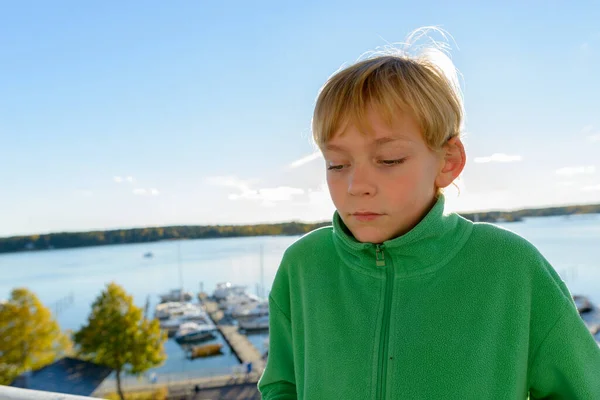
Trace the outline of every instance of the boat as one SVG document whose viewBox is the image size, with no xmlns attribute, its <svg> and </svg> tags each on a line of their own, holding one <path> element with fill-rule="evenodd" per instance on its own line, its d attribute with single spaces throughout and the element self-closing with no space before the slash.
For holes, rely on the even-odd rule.
<svg viewBox="0 0 600 400">
<path fill-rule="evenodd" d="M 169 337 L 173 337 L 183 324 L 188 323 L 195 323 L 200 325 L 209 326 L 212 328 L 216 328 L 214 324 L 205 312 L 201 310 L 194 311 L 190 311 L 178 316 L 163 320 L 160 321 L 160 325 L 161 329 L 166 330 Z"/>
<path fill-rule="evenodd" d="M 208 344 L 196 346 L 190 346 L 187 350 L 187 354 L 188 358 L 193 359 L 201 357 L 207 357 L 222 354 L 221 350 L 223 345 L 219 343 L 215 343 L 211 344 Z"/>
<path fill-rule="evenodd" d="M 196 332 L 191 332 L 187 334 L 180 336 L 179 337 L 177 332 L 174 337 L 176 342 L 179 344 L 184 344 L 197 343 L 212 340 L 216 338 L 215 332 L 211 331 L 198 331 Z"/>
<path fill-rule="evenodd" d="M 192 322 L 197 324 L 214 326 L 214 325 L 207 315 L 202 313 L 191 313 L 160 321 L 160 328 L 168 330 L 175 329 L 175 330 L 179 329 L 182 324 Z"/>
<path fill-rule="evenodd" d="M 182 324 L 190 322 L 194 322 L 198 324 L 215 326 L 208 315 L 199 304 L 172 302 L 156 305 L 154 317 L 159 320 L 160 328 L 166 331 L 169 337 L 173 337 Z"/>
<path fill-rule="evenodd" d="M 148 252 L 144 254 L 143 257 L 146 258 L 151 258 L 153 257 L 153 253 L 152 252 Z"/>
<path fill-rule="evenodd" d="M 184 303 L 176 302 L 167 302 L 165 303 L 161 303 L 156 306 L 154 312 L 154 317 L 159 320 L 165 320 L 171 318 L 173 312 L 180 309 Z"/>
<path fill-rule="evenodd" d="M 254 331 L 269 330 L 269 315 L 264 316 L 258 317 L 250 320 L 244 321 L 239 321 L 238 324 L 239 328 L 247 332 L 250 331 Z"/>
<path fill-rule="evenodd" d="M 583 295 L 574 295 L 572 296 L 578 312 L 584 323 L 599 345 L 600 347 L 600 308 L 596 305 L 587 297 Z"/>
<path fill-rule="evenodd" d="M 268 357 L 269 350 L 270 338 L 271 337 L 267 336 L 263 343 L 264 349 L 265 349 L 261 356 L 262 361 L 266 361 Z"/>
<path fill-rule="evenodd" d="M 574 295 L 573 298 L 576 305 L 577 309 L 580 314 L 590 312 L 594 310 L 594 307 L 590 300 L 586 297 L 582 295 Z"/>
<path fill-rule="evenodd" d="M 228 296 L 232 294 L 240 295 L 245 294 L 246 290 L 245 286 L 232 285 L 232 282 L 221 282 L 216 285 L 216 288 L 213 293 L 213 298 L 217 301 L 224 300 Z"/>
<path fill-rule="evenodd" d="M 192 300 L 193 294 L 189 292 L 185 292 L 181 289 L 173 289 L 168 293 L 159 295 L 161 303 L 172 302 L 180 302 L 185 301 L 187 302 Z"/>
<path fill-rule="evenodd" d="M 268 301 L 261 301 L 261 302 L 249 304 L 250 305 L 242 305 L 235 307 L 231 313 L 232 318 L 239 320 L 249 319 L 253 319 L 257 317 L 261 317 L 269 314 L 269 308 Z"/>
<path fill-rule="evenodd" d="M 176 342 L 180 344 L 189 343 L 195 343 L 210 340 L 216 338 L 215 332 L 216 328 L 213 324 L 200 324 L 193 322 L 187 322 L 182 324 L 177 331 L 174 336 Z"/>
<path fill-rule="evenodd" d="M 199 304 L 195 304 L 176 301 L 178 302 L 171 302 L 161 303 L 156 306 L 154 315 L 156 319 L 163 320 L 168 319 L 185 315 L 186 314 L 193 313 L 204 312 Z"/>
<path fill-rule="evenodd" d="M 231 294 L 226 297 L 219 302 L 219 308 L 230 314 L 238 307 L 252 308 L 261 302 L 261 299 L 254 295 L 246 293 L 241 294 Z"/>
</svg>

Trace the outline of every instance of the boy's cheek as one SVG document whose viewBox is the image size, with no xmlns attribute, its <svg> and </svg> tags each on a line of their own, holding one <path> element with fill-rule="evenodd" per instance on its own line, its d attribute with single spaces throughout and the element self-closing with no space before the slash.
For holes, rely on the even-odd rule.
<svg viewBox="0 0 600 400">
<path fill-rule="evenodd" d="M 339 201 L 340 201 L 344 198 L 348 191 L 348 189 L 346 185 L 340 182 L 332 182 L 329 186 L 328 184 L 330 196 L 334 202 Z"/>
<path fill-rule="evenodd" d="M 343 183 L 338 179 L 331 177 L 327 176 L 327 184 L 329 192 L 331 197 L 333 197 L 342 190 L 344 190 Z"/>
</svg>

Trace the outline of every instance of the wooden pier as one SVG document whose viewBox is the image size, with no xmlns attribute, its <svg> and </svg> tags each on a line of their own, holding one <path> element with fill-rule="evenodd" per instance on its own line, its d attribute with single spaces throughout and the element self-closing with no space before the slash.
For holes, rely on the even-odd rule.
<svg viewBox="0 0 600 400">
<path fill-rule="evenodd" d="M 239 333 L 237 326 L 220 324 L 220 322 L 223 317 L 223 312 L 218 307 L 218 303 L 204 299 L 202 302 L 207 313 L 220 332 L 238 360 L 241 364 L 252 363 L 254 368 L 263 362 L 261 354 L 247 338 L 245 335 Z"/>
<path fill-rule="evenodd" d="M 201 392 L 196 398 L 201 399 L 211 397 L 202 397 L 202 392 L 216 395 L 224 399 L 237 397 L 227 397 L 218 391 L 234 394 L 235 390 L 242 389 L 252 392 L 245 398 L 252 399 L 259 399 L 260 395 L 256 389 L 256 385 L 264 369 L 265 363 L 260 353 L 248 339 L 245 335 L 238 332 L 238 327 L 220 323 L 224 316 L 217 303 L 204 298 L 199 298 L 208 315 L 222 335 L 236 357 L 241 364 L 252 363 L 252 370 L 249 374 L 243 364 L 232 367 L 231 373 L 218 376 L 196 377 L 189 377 L 185 373 L 163 376 L 159 376 L 157 384 L 138 380 L 137 378 L 131 377 L 123 381 L 123 387 L 126 393 L 131 393 L 154 390 L 158 386 L 167 386 L 170 399 L 171 395 L 178 396 L 179 394 L 193 396 L 193 390 L 196 385 L 200 386 Z M 95 392 L 94 396 L 101 396 L 115 391 L 115 382 L 111 380 L 105 380 Z"/>
</svg>

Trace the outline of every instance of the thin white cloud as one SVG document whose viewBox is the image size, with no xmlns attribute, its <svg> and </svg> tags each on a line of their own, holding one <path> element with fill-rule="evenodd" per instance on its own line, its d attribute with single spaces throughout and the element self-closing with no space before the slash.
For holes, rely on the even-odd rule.
<svg viewBox="0 0 600 400">
<path fill-rule="evenodd" d="M 205 179 L 205 182 L 211 185 L 218 186 L 235 188 L 244 191 L 250 190 L 250 185 L 257 183 L 259 181 L 255 179 L 251 180 L 242 180 L 234 176 L 217 176 L 213 177 L 209 177 Z"/>
<path fill-rule="evenodd" d="M 141 188 L 136 188 L 131 192 L 135 195 L 142 196 L 158 196 L 160 193 L 158 189 L 154 188 L 149 189 Z"/>
<path fill-rule="evenodd" d="M 260 180 L 243 180 L 233 176 L 217 176 L 204 179 L 208 184 L 236 189 L 239 193 L 232 193 L 227 198 L 234 201 L 239 200 L 249 200 L 261 202 L 263 206 L 272 206 L 279 202 L 288 201 L 292 200 L 294 196 L 301 195 L 305 193 L 303 189 L 286 186 L 281 186 L 270 188 L 252 188 Z"/>
<path fill-rule="evenodd" d="M 305 219 L 314 221 L 317 220 L 322 220 L 330 218 L 335 208 L 330 196 L 328 188 L 326 183 L 322 182 L 320 185 L 307 189 L 305 196 L 302 196 L 289 203 L 296 210 L 305 210 L 308 212 L 304 217 Z"/>
<path fill-rule="evenodd" d="M 484 163 L 497 162 L 501 163 L 518 162 L 522 160 L 522 156 L 518 155 L 509 155 L 502 153 L 496 153 L 492 155 L 484 157 L 476 157 L 474 160 L 475 163 Z"/>
<path fill-rule="evenodd" d="M 568 177 L 578 175 L 586 175 L 593 174 L 597 171 L 595 166 L 576 166 L 572 167 L 566 167 L 555 170 L 556 175 Z"/>
<path fill-rule="evenodd" d="M 598 134 L 594 134 L 587 137 L 589 141 L 594 142 L 600 142 L 600 133 L 596 133 Z"/>
<path fill-rule="evenodd" d="M 331 203 L 331 199 L 330 194 L 328 188 L 326 184 L 322 184 L 318 190 L 309 190 L 308 194 L 309 198 L 309 204 L 312 205 L 319 204 L 317 205 L 323 204 L 327 204 Z"/>
<path fill-rule="evenodd" d="M 593 125 L 589 124 L 591 125 L 587 125 L 583 127 L 581 132 L 584 134 L 591 133 L 593 129 Z"/>
<path fill-rule="evenodd" d="M 131 176 L 121 177 L 123 176 L 114 176 L 113 179 L 114 182 L 119 184 L 124 182 L 133 183 L 135 179 Z"/>
<path fill-rule="evenodd" d="M 575 182 L 569 181 L 565 181 L 561 182 L 557 182 L 556 185 L 560 187 L 571 187 L 575 185 Z"/>
<path fill-rule="evenodd" d="M 262 202 L 272 203 L 292 200 L 293 196 L 305 194 L 304 189 L 282 186 L 274 188 L 265 188 L 245 191 L 239 194 L 231 194 L 229 197 L 230 200 L 238 200 L 242 199 L 264 201 Z"/>
<path fill-rule="evenodd" d="M 600 131 L 595 130 L 593 125 L 589 124 L 591 125 L 586 125 L 583 129 L 582 127 L 581 133 L 587 135 L 587 140 L 591 141 L 592 142 L 599 142 L 600 140 Z"/>
<path fill-rule="evenodd" d="M 321 157 L 321 153 L 320 151 L 316 151 L 316 152 L 301 158 L 293 162 L 288 165 L 289 168 L 296 168 L 308 163 Z"/>
<path fill-rule="evenodd" d="M 592 185 L 586 186 L 581 189 L 583 191 L 589 192 L 590 191 L 600 191 L 600 184 L 596 184 L 598 185 Z"/>
</svg>

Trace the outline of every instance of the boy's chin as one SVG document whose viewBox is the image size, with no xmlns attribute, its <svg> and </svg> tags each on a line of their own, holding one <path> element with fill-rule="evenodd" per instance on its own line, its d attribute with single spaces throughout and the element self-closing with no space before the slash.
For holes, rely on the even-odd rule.
<svg viewBox="0 0 600 400">
<path fill-rule="evenodd" d="M 380 227 L 372 226 L 362 226 L 358 227 L 354 227 L 350 229 L 353 235 L 358 242 L 380 244 L 392 238 L 393 234 Z"/>
</svg>

